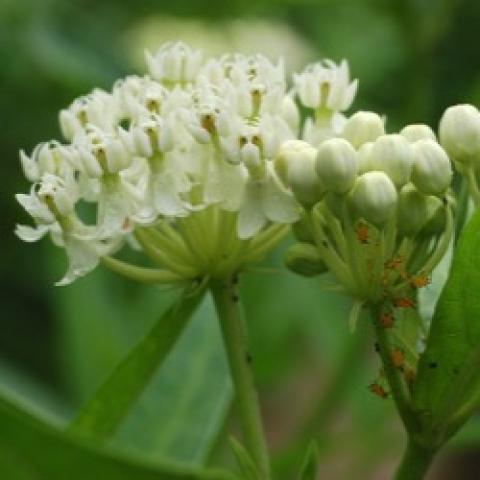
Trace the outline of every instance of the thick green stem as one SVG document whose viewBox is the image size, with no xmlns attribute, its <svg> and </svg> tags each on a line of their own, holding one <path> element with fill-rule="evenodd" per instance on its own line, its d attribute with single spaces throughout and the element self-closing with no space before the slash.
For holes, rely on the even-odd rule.
<svg viewBox="0 0 480 480">
<path fill-rule="evenodd" d="M 413 442 L 409 441 L 406 450 L 399 466 L 394 476 L 394 480 L 422 480 L 426 474 L 432 462 L 435 452 L 434 450 L 427 449 Z"/>
<path fill-rule="evenodd" d="M 231 278 L 225 281 L 211 281 L 211 289 L 218 314 L 231 373 L 236 393 L 236 400 L 246 446 L 258 469 L 261 478 L 267 480 L 271 479 L 269 457 L 262 422 L 260 407 L 254 383 L 253 374 L 251 367 L 251 356 L 249 352 L 245 325 L 241 313 L 238 294 L 235 279 Z"/>
</svg>

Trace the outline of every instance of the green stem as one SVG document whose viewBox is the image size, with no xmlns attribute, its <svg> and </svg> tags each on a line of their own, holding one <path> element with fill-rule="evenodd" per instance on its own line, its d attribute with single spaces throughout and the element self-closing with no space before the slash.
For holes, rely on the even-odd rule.
<svg viewBox="0 0 480 480">
<path fill-rule="evenodd" d="M 477 208 L 480 204 L 480 192 L 475 175 L 475 173 L 473 167 L 470 167 L 466 169 L 466 173 L 465 173 L 467 180 L 469 188 L 470 193 L 472 197 L 474 203 Z"/>
<path fill-rule="evenodd" d="M 409 392 L 401 373 L 392 363 L 392 354 L 393 350 L 389 336 L 385 328 L 380 324 L 379 320 L 381 313 L 381 306 L 373 304 L 370 308 L 377 341 L 379 348 L 379 353 L 381 357 L 384 370 L 396 407 L 408 433 L 410 434 L 418 431 L 418 420 L 411 406 L 410 397 Z"/>
<path fill-rule="evenodd" d="M 460 179 L 461 184 L 460 189 L 458 196 L 458 203 L 456 215 L 455 230 L 455 235 L 454 237 L 455 245 L 458 240 L 461 232 L 467 220 L 469 203 L 469 189 L 468 184 L 464 176 L 461 176 Z"/>
<path fill-rule="evenodd" d="M 270 465 L 266 441 L 262 423 L 261 412 L 251 367 L 251 357 L 249 352 L 245 325 L 241 313 L 238 292 L 234 277 L 224 281 L 212 281 L 210 286 L 219 318 L 232 378 L 234 384 L 242 429 L 247 449 L 252 457 L 262 479 L 267 480 L 271 479 Z"/>
<path fill-rule="evenodd" d="M 409 441 L 406 450 L 399 466 L 394 476 L 394 480 L 422 480 L 427 472 L 432 462 L 434 456 L 436 452 L 433 450 L 427 449 L 413 442 Z"/>
</svg>

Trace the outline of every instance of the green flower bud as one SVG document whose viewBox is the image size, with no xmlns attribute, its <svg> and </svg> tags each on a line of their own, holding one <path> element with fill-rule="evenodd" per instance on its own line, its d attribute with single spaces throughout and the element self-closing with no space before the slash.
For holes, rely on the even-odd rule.
<svg viewBox="0 0 480 480">
<path fill-rule="evenodd" d="M 346 193 L 354 184 L 357 173 L 357 156 L 356 152 L 349 142 L 343 139 L 337 138 L 333 138 L 322 143 L 318 151 L 316 159 L 316 171 L 320 179 L 328 191 L 332 191 L 338 193 Z"/>
<path fill-rule="evenodd" d="M 401 187 L 409 182 L 413 160 L 412 145 L 402 136 L 398 134 L 389 134 L 379 137 L 373 144 L 370 154 L 370 161 L 375 170 L 382 171 L 386 173 L 397 187 Z"/>
<path fill-rule="evenodd" d="M 400 132 L 400 136 L 401 135 L 409 141 L 409 142 L 414 143 L 420 140 L 427 139 L 431 140 L 436 141 L 436 136 L 434 132 L 428 125 L 424 124 L 413 124 L 405 126 Z"/>
<path fill-rule="evenodd" d="M 416 142 L 413 146 L 414 156 L 414 160 L 412 172 L 412 181 L 418 189 L 418 190 L 427 195 L 442 195 L 450 185 L 452 177 L 452 169 L 450 161 L 446 153 L 438 143 L 427 139 Z"/>
<path fill-rule="evenodd" d="M 376 113 L 364 111 L 359 111 L 352 115 L 346 122 L 343 128 L 343 137 L 347 140 L 357 149 L 367 142 L 373 142 L 380 136 L 385 134 L 384 122 L 382 118 Z"/>
<path fill-rule="evenodd" d="M 317 150 L 308 143 L 300 140 L 290 140 L 283 143 L 274 162 L 275 170 L 284 183 L 290 187 L 298 200 L 303 206 L 308 207 L 312 206 L 320 200 L 325 192 L 322 184 L 315 172 L 315 162 Z"/>
<path fill-rule="evenodd" d="M 480 155 L 480 112 L 473 105 L 464 104 L 450 107 L 445 111 L 440 121 L 439 130 L 440 143 L 454 161 L 461 163 L 467 164 L 477 159 Z"/>
<path fill-rule="evenodd" d="M 429 214 L 428 201 L 426 196 L 418 191 L 413 184 L 407 184 L 401 189 L 398 200 L 397 218 L 397 222 L 399 233 L 406 236 L 414 236 L 419 232 L 429 219 Z"/>
<path fill-rule="evenodd" d="M 328 269 L 322 260 L 315 246 L 307 243 L 298 243 L 291 246 L 287 251 L 285 255 L 285 265 L 293 272 L 303 276 L 310 277 L 325 273 Z"/>
<path fill-rule="evenodd" d="M 388 176 L 384 172 L 372 171 L 361 175 L 357 180 L 350 194 L 349 200 L 355 212 L 369 222 L 374 224 L 380 226 L 390 218 L 394 214 L 397 203 L 397 192 L 395 186 Z"/>
</svg>

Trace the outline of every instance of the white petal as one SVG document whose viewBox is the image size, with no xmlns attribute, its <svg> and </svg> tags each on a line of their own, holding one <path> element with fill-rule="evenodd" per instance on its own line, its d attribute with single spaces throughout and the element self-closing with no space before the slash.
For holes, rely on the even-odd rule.
<svg viewBox="0 0 480 480">
<path fill-rule="evenodd" d="M 47 207 L 47 206 L 40 201 L 33 191 L 30 195 L 22 194 L 16 194 L 16 199 L 20 204 L 32 217 L 36 219 L 47 223 L 51 223 L 55 221 L 55 219 L 53 215 Z"/>
<path fill-rule="evenodd" d="M 50 227 L 43 225 L 38 226 L 35 228 L 30 226 L 17 224 L 15 231 L 15 234 L 22 240 L 26 242 L 35 242 L 41 239 L 48 231 Z"/>
<path fill-rule="evenodd" d="M 40 175 L 38 166 L 36 161 L 25 154 L 22 149 L 20 152 L 20 159 L 23 171 L 25 176 L 29 181 L 34 182 L 39 180 Z"/>
<path fill-rule="evenodd" d="M 154 206 L 158 213 L 168 216 L 184 216 L 188 213 L 183 202 L 180 198 L 178 193 L 175 188 L 174 179 L 169 175 L 156 175 L 152 182 Z"/>
<path fill-rule="evenodd" d="M 270 221 L 280 223 L 293 223 L 299 219 L 299 207 L 293 195 L 282 187 L 280 183 L 271 171 L 265 182 L 262 191 L 261 205 L 266 216 Z"/>
<path fill-rule="evenodd" d="M 246 194 L 244 200 L 238 215 L 237 228 L 237 232 L 240 239 L 247 239 L 252 237 L 260 231 L 267 222 L 267 218 L 261 208 L 261 187 L 257 182 L 253 182 L 247 185 Z"/>
<path fill-rule="evenodd" d="M 55 284 L 58 286 L 63 286 L 72 283 L 77 278 L 85 275 L 94 269 L 97 265 L 99 261 L 99 255 L 93 242 L 86 242 L 78 239 L 74 236 L 67 236 L 64 238 L 65 244 L 65 248 L 69 262 L 69 267 L 64 277 Z"/>
</svg>

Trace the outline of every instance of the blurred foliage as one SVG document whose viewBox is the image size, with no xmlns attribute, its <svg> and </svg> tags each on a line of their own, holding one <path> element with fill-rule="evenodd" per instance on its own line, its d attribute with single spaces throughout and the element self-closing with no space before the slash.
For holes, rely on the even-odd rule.
<svg viewBox="0 0 480 480">
<path fill-rule="evenodd" d="M 0 364 L 1 382 L 40 408 L 65 418 L 89 395 L 132 344 L 141 337 L 171 301 L 175 292 L 134 285 L 100 269 L 67 289 L 53 287 L 63 268 L 62 254 L 49 244 L 30 246 L 19 242 L 13 235 L 14 224 L 25 218 L 12 196 L 26 188 L 18 163 L 19 147 L 29 152 L 38 141 L 59 137 L 57 111 L 95 86 L 109 88 L 116 78 L 136 69 L 145 38 L 156 40 L 154 18 L 167 24 L 174 22 L 202 23 L 201 36 L 196 29 L 189 41 L 233 44 L 231 22 L 243 19 L 249 44 L 262 51 L 266 37 L 247 29 L 250 20 L 291 33 L 275 37 L 275 44 L 285 37 L 303 49 L 306 60 L 322 56 L 349 60 L 353 76 L 360 78 L 360 91 L 354 107 L 388 113 L 388 127 L 392 130 L 407 122 L 428 122 L 435 126 L 443 109 L 452 102 L 480 102 L 480 58 L 477 47 L 480 4 L 477 0 L 234 0 L 118 1 L 70 0 L 0 0 L 0 142 L 7 175 L 0 193 L 0 303 Z M 366 387 L 379 374 L 368 329 L 362 323 L 353 337 L 346 326 L 348 302 L 328 290 L 328 279 L 318 282 L 297 278 L 281 269 L 281 249 L 268 261 L 274 273 L 252 272 L 246 275 L 242 285 L 248 317 L 256 375 L 259 380 L 271 443 L 277 453 L 274 467 L 286 479 L 300 469 L 310 434 L 318 438 L 321 474 L 328 478 L 384 478 L 391 461 L 396 459 L 402 438 L 400 428 L 394 419 L 392 405 L 370 395 Z M 177 388 L 184 403 L 174 406 L 185 413 L 181 429 L 194 417 L 209 415 L 208 403 L 225 385 L 226 375 L 223 356 L 205 348 L 218 334 L 214 325 L 193 323 L 190 341 L 186 335 L 175 356 L 169 359 L 171 376 L 159 374 L 150 389 Z M 146 392 L 136 414 L 128 421 L 118 440 L 125 447 L 148 454 L 149 448 L 167 448 L 159 435 L 161 425 L 150 432 L 142 431 L 143 422 L 150 427 L 158 416 L 167 422 L 171 404 L 165 399 L 151 403 Z M 480 444 L 480 426 L 473 422 L 456 444 Z M 213 460 L 232 464 L 232 456 L 219 447 L 210 454 Z M 200 389 L 188 390 L 208 377 L 205 396 Z M 181 30 L 171 29 L 171 33 L 159 32 L 158 41 Z M 292 447 L 285 444 L 288 436 L 298 439 Z M 219 420 L 228 406 L 219 405 Z"/>
</svg>

